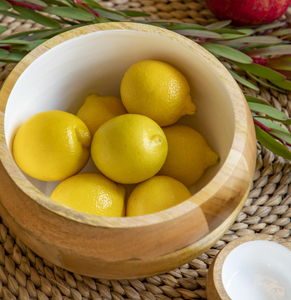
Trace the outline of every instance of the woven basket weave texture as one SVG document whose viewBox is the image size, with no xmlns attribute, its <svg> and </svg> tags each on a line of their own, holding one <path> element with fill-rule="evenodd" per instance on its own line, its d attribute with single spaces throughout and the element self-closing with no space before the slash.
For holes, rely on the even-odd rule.
<svg viewBox="0 0 291 300">
<path fill-rule="evenodd" d="M 291 242 L 291 184 L 291 165 L 289 161 L 275 155 L 259 145 L 257 158 L 256 169 L 251 190 L 244 206 L 236 221 L 221 239 L 210 249 L 192 261 L 176 269 L 164 274 L 135 280 L 114 280 L 94 279 L 66 271 L 39 257 L 23 244 L 17 236 L 0 220 L 0 299 L 9 300 L 15 299 L 26 300 L 31 299 L 46 300 L 50 299 L 57 300 L 85 300 L 89 299 L 98 300 L 121 300 L 125 299 L 142 300 L 163 300 L 206 299 L 205 283 L 209 267 L 217 253 L 228 243 L 241 236 L 257 233 L 275 235 Z M 98 1 L 104 7 L 116 10 L 126 10 L 131 9 L 148 13 L 151 20 L 163 19 L 205 25 L 218 21 L 213 15 L 202 0 L 130 0 Z M 240 86 L 245 93 L 265 100 L 288 116 L 291 116 L 291 93 L 287 95 L 271 89 L 266 88 L 249 79 L 246 74 L 240 73 L 248 80 L 259 87 L 259 92 Z M 0 24 L 9 28 L 5 35 L 29 30 L 43 28 L 30 20 L 18 20 L 0 14 Z M 13 68 L 12 64 L 0 64 L 0 87 Z M 141 18 L 133 18 L 133 20 L 144 20 Z M 286 127 L 291 131 L 291 126 Z"/>
</svg>

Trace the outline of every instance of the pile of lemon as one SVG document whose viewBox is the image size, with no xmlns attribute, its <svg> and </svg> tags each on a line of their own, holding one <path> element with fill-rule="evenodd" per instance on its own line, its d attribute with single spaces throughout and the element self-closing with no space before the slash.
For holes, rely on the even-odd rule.
<svg viewBox="0 0 291 300">
<path fill-rule="evenodd" d="M 76 115 L 67 112 L 56 110 L 45 111 L 34 115 L 21 125 L 13 141 L 13 156 L 20 169 L 32 177 L 43 181 L 62 181 L 51 194 L 51 199 L 69 207 L 90 214 L 115 217 L 144 215 L 157 212 L 172 207 L 191 197 L 188 187 L 200 178 L 206 168 L 218 162 L 218 155 L 210 149 L 203 137 L 195 130 L 187 126 L 175 124 L 181 116 L 196 113 L 196 108 L 191 99 L 189 85 L 182 73 L 172 66 L 164 62 L 153 60 L 146 60 L 135 63 L 126 71 L 121 82 L 120 92 L 121 98 L 111 96 L 89 95 Z M 87 163 L 91 156 L 100 173 L 79 173 Z M 133 191 L 127 196 L 127 184 L 135 184 Z"/>
</svg>

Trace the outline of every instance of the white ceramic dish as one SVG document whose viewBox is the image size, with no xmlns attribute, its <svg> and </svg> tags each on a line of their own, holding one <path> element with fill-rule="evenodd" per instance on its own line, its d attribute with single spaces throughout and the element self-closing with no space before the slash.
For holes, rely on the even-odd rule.
<svg viewBox="0 0 291 300">
<path fill-rule="evenodd" d="M 207 279 L 207 286 L 208 300 L 291 300 L 291 243 L 281 238 L 274 237 L 270 235 L 256 234 L 239 238 L 230 243 L 219 253 L 209 271 L 209 275 Z"/>
</svg>

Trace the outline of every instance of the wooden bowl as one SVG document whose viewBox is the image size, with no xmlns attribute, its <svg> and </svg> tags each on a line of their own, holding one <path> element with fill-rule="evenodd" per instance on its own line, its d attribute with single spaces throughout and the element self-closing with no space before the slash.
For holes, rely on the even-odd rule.
<svg viewBox="0 0 291 300">
<path fill-rule="evenodd" d="M 212 263 L 207 275 L 207 281 L 206 288 L 208 300 L 246 300 L 291 299 L 291 242 L 283 238 L 265 234 L 252 234 L 237 239 L 228 244 L 221 250 Z"/>
<path fill-rule="evenodd" d="M 175 33 L 156 27 L 141 24 L 127 23 L 103 23 L 79 28 L 62 34 L 49 40 L 32 51 L 17 65 L 5 82 L 0 95 L 0 147 L 1 163 L 0 213 L 6 223 L 23 242 L 40 256 L 65 269 L 89 276 L 103 278 L 136 278 L 161 273 L 177 267 L 200 255 L 217 241 L 233 223 L 240 211 L 248 194 L 252 182 L 255 164 L 256 150 L 256 142 L 252 118 L 243 94 L 233 78 L 220 62 L 204 49 L 190 40 Z M 23 122 L 37 112 L 53 109 L 58 109 L 76 113 L 87 95 L 94 92 L 104 95 L 119 95 L 120 82 L 124 73 L 131 64 L 144 59 L 153 59 L 162 60 L 171 64 L 182 72 L 189 82 L 192 96 L 198 110 L 195 115 L 182 117 L 179 122 L 193 127 L 203 135 L 210 146 L 220 157 L 220 163 L 208 169 L 200 180 L 189 188 L 193 196 L 181 204 L 172 208 L 155 214 L 138 217 L 113 218 L 93 216 L 70 209 L 55 202 L 48 197 L 58 183 L 38 181 L 20 172 L 12 157 L 11 144 L 16 131 Z M 96 171 L 91 160 L 83 171 Z"/>
</svg>

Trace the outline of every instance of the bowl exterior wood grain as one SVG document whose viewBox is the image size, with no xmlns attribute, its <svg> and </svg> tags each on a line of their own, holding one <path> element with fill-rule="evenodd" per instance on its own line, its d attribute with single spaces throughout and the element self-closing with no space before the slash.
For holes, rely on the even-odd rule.
<svg viewBox="0 0 291 300">
<path fill-rule="evenodd" d="M 248 194 L 253 178 L 256 154 L 256 139 L 251 115 L 244 97 L 235 81 L 219 61 L 202 48 L 188 39 L 167 30 L 146 25 L 130 23 L 106 23 L 79 28 L 62 34 L 42 44 L 25 57 L 15 68 L 7 79 L 0 93 L 0 155 L 1 159 L 0 170 L 0 213 L 6 223 L 23 242 L 40 256 L 65 269 L 88 276 L 114 279 L 143 277 L 164 272 L 177 267 L 200 255 L 218 241 L 233 223 L 240 211 Z M 131 30 L 144 32 L 170 39 L 199 54 L 215 69 L 219 77 L 223 80 L 232 100 L 235 121 L 234 136 L 231 148 L 224 164 L 212 180 L 203 188 L 186 201 L 174 208 L 149 216 L 129 218 L 109 218 L 93 216 L 71 210 L 56 203 L 43 194 L 28 181 L 15 164 L 5 138 L 4 125 L 5 109 L 10 94 L 17 80 L 30 64 L 47 51 L 59 44 L 74 38 L 94 32 L 108 30 Z"/>
</svg>

